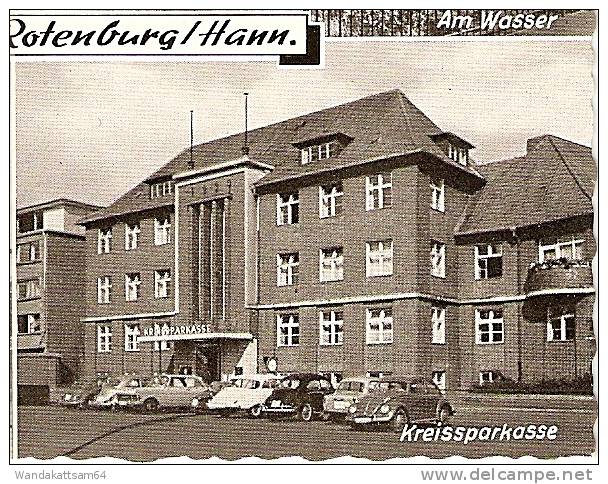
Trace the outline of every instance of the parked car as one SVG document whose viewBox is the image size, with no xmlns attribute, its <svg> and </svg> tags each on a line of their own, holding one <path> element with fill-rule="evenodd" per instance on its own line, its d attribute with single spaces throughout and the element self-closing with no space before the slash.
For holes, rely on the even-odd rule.
<svg viewBox="0 0 608 484">
<path fill-rule="evenodd" d="M 207 403 L 207 408 L 212 411 L 216 411 L 226 416 L 239 411 L 246 411 L 252 417 L 256 418 L 261 416 L 263 404 L 270 395 L 274 389 L 278 387 L 283 377 L 275 374 L 253 374 L 255 375 L 242 376 L 233 380 L 231 386 L 224 387 L 212 398 Z"/>
<path fill-rule="evenodd" d="M 280 382 L 278 387 L 273 390 L 264 403 L 262 407 L 262 412 L 270 417 L 274 417 L 288 415 L 297 415 L 300 420 L 309 421 L 323 412 L 323 398 L 335 391 L 329 379 L 322 375 L 309 373 L 296 373 L 283 378 Z"/>
<path fill-rule="evenodd" d="M 332 419 L 336 419 L 345 417 L 350 406 L 354 403 L 356 403 L 376 387 L 378 383 L 378 378 L 364 377 L 344 378 L 339 384 L 335 392 L 325 396 L 323 404 L 325 414 Z"/>
<path fill-rule="evenodd" d="M 377 426 L 386 426 L 397 432 L 401 432 L 406 424 L 414 422 L 433 422 L 439 424 L 445 424 L 454 413 L 452 406 L 434 382 L 423 377 L 413 376 L 405 376 L 401 377 L 385 377 L 380 379 L 376 389 L 350 406 L 348 410 L 347 420 L 354 429 L 372 425 Z"/>
<path fill-rule="evenodd" d="M 88 406 L 90 401 L 98 395 L 102 388 L 103 382 L 102 380 L 92 379 L 87 380 L 80 380 L 75 382 L 66 389 L 58 403 L 63 406 L 70 407 L 75 407 L 82 408 Z"/>
<path fill-rule="evenodd" d="M 193 398 L 198 395 L 209 390 L 209 386 L 203 381 L 201 377 L 193 375 L 162 375 L 153 379 L 145 386 L 124 389 L 117 394 L 117 402 L 119 406 L 130 408 L 140 408 L 148 412 L 155 411 L 162 408 L 190 408 Z"/>
<path fill-rule="evenodd" d="M 120 377 L 110 377 L 102 386 L 99 392 L 89 403 L 90 406 L 98 408 L 110 408 L 115 409 L 118 405 L 117 395 L 131 389 L 140 388 L 147 383 L 148 378 L 135 375 L 126 374 Z"/>
</svg>

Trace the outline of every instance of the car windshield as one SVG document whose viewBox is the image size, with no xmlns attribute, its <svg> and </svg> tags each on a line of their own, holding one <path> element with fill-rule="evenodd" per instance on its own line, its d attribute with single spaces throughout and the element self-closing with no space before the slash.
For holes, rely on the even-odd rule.
<svg viewBox="0 0 608 484">
<path fill-rule="evenodd" d="M 256 380 L 252 379 L 239 379 L 234 381 L 234 386 L 237 387 L 245 389 L 255 389 L 260 387 L 260 382 Z"/>
<path fill-rule="evenodd" d="M 300 380 L 295 378 L 290 378 L 286 379 L 281 382 L 281 386 L 282 388 L 286 388 L 297 389 L 300 385 Z"/>
<path fill-rule="evenodd" d="M 363 392 L 364 385 L 363 382 L 355 381 L 342 381 L 339 385 L 337 390 L 340 391 L 346 391 Z"/>
</svg>

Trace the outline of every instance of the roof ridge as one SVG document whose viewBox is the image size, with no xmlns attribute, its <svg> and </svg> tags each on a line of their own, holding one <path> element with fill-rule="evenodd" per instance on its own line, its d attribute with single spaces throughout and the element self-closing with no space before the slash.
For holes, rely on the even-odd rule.
<svg viewBox="0 0 608 484">
<path fill-rule="evenodd" d="M 547 137 L 549 142 L 557 154 L 559 158 L 565 167 L 567 171 L 572 178 L 579 189 L 583 194 L 583 195 L 591 201 L 592 199 L 592 195 L 589 195 L 582 185 L 578 178 L 570 166 L 565 159 L 561 152 L 557 147 L 555 143 L 551 137 Z"/>
</svg>

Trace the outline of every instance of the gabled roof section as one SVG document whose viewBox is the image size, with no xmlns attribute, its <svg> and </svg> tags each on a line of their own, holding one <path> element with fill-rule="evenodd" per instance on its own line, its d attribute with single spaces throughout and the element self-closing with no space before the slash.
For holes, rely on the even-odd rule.
<svg viewBox="0 0 608 484">
<path fill-rule="evenodd" d="M 275 168 L 257 182 L 257 186 L 267 185 L 378 160 L 417 153 L 426 153 L 432 155 L 433 162 L 444 162 L 471 176 L 482 178 L 474 168 L 462 166 L 448 158 L 441 149 L 430 137 L 443 132 L 398 90 L 391 90 L 256 129 L 248 133 L 249 159 Z M 150 199 L 148 183 L 191 170 L 195 171 L 236 159 L 240 156 L 244 140 L 243 132 L 194 146 L 192 150 L 193 167 L 189 166 L 190 148 L 185 149 L 169 162 L 107 208 L 82 221 L 86 223 L 130 212 L 142 211 L 166 204 L 162 197 Z M 351 139 L 337 155 L 302 165 L 300 153 L 294 144 L 341 133 Z"/>
<path fill-rule="evenodd" d="M 524 156 L 478 166 L 479 171 L 488 180 L 486 184 L 469 203 L 456 230 L 457 235 L 505 230 L 568 218 L 579 215 L 593 213 L 592 199 L 597 173 L 591 148 L 551 135 L 544 135 L 527 141 L 528 153 Z"/>
<path fill-rule="evenodd" d="M 22 214 L 34 211 L 44 210 L 58 207 L 69 206 L 83 209 L 84 210 L 94 211 L 103 208 L 100 206 L 91 204 L 75 200 L 64 198 L 57 198 L 49 201 L 27 206 L 23 206 L 17 209 L 17 214 Z"/>
</svg>

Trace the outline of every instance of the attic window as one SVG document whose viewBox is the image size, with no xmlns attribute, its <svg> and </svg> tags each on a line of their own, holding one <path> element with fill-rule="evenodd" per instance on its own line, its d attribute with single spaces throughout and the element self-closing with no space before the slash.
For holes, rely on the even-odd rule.
<svg viewBox="0 0 608 484">
<path fill-rule="evenodd" d="M 469 161 L 469 150 L 465 148 L 456 146 L 450 143 L 448 146 L 448 157 L 454 161 L 462 165 L 467 166 Z"/>
<path fill-rule="evenodd" d="M 319 144 L 312 145 L 301 148 L 301 158 L 302 164 L 306 164 L 312 162 L 329 158 L 338 154 L 342 147 L 338 140 L 332 140 L 330 141 Z"/>
<path fill-rule="evenodd" d="M 150 198 L 153 199 L 173 194 L 173 188 L 174 184 L 173 180 L 168 180 L 160 182 L 154 183 L 150 185 Z"/>
</svg>

